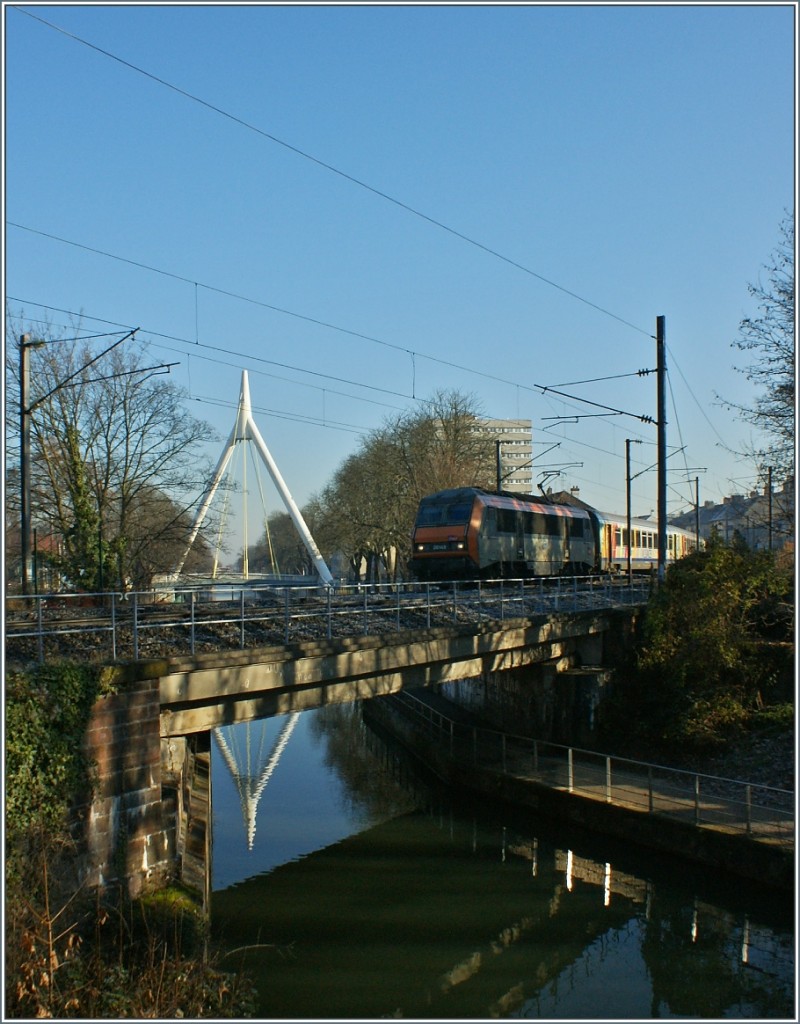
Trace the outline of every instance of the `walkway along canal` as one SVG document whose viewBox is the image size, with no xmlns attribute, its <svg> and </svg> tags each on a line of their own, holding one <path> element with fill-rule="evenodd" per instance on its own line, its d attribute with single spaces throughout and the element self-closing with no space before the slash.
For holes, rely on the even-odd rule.
<svg viewBox="0 0 800 1024">
<path fill-rule="evenodd" d="M 499 799 L 712 866 L 779 888 L 794 888 L 794 793 L 787 791 L 648 764 L 491 729 L 436 691 L 406 691 L 380 702 L 364 704 L 364 716 L 386 728 L 446 784 L 494 799 Z"/>
</svg>

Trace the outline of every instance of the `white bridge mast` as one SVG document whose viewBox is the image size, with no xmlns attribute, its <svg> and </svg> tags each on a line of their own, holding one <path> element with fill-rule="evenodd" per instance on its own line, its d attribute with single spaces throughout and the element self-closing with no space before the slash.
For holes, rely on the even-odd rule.
<svg viewBox="0 0 800 1024">
<path fill-rule="evenodd" d="M 235 423 L 215 470 L 212 482 L 204 496 L 194 522 L 186 548 L 175 569 L 175 576 L 179 575 L 229 463 L 237 441 L 252 441 L 257 449 L 311 558 L 322 581 L 329 586 L 333 586 L 333 577 L 282 477 L 252 416 L 247 370 L 243 370 L 240 396 Z"/>
</svg>

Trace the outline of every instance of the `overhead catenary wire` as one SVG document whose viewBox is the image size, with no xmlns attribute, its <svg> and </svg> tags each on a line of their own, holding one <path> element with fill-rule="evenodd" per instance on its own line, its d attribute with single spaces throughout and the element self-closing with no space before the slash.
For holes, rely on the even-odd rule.
<svg viewBox="0 0 800 1024">
<path fill-rule="evenodd" d="M 273 364 L 276 362 L 247 354 L 233 352 L 227 348 L 223 349 L 203 343 L 197 344 L 188 339 L 155 331 L 147 328 L 139 328 L 141 332 L 150 336 L 163 338 L 189 346 L 189 354 L 194 357 L 234 367 L 240 365 L 227 360 L 200 355 L 195 349 L 210 349 L 232 356 Z M 298 414 L 275 410 L 259 409 L 258 413 L 293 422 L 305 422 L 312 425 L 329 427 L 336 430 L 361 434 L 368 433 L 370 428 L 360 428 L 354 425 L 333 423 L 329 421 L 323 422 L 319 417 L 305 417 Z M 125 325 L 90 315 L 15 297 L 9 296 L 12 301 L 25 302 L 69 316 L 86 317 L 90 320 L 112 326 L 124 327 Z M 623 459 L 621 453 L 592 445 L 587 442 L 569 438 L 570 444 L 616 458 Z M 546 399 L 553 396 L 558 396 L 559 404 L 566 405 L 570 396 L 564 396 L 557 390 L 540 385 L 536 390 Z M 209 398 L 194 398 L 197 402 L 223 407 L 233 407 L 235 403 Z M 395 397 L 413 399 L 425 405 L 424 400 L 409 395 L 394 392 Z M 311 372 L 318 376 L 327 376 L 313 371 L 307 371 L 301 368 L 291 366 L 287 367 L 301 373 Z M 300 381 L 289 382 L 322 390 L 320 386 Z M 369 387 L 354 381 L 344 381 L 355 387 Z M 528 390 L 535 390 L 525 385 L 515 385 Z M 361 400 L 381 404 L 375 400 L 362 398 Z M 360 397 L 343 394 L 343 397 L 354 398 Z M 263 371 L 255 370 L 269 376 L 273 376 Z M 616 411 L 607 415 L 617 415 Z M 288 364 L 276 364 L 286 367 Z M 341 381 L 343 378 L 331 378 Z"/>
<path fill-rule="evenodd" d="M 20 12 L 48 27 L 193 102 L 225 118 L 312 163 L 338 176 L 495 258 L 517 269 L 583 304 L 649 338 L 653 338 L 652 333 L 638 326 L 598 304 L 593 302 L 496 250 L 381 190 L 228 111 L 105 49 L 23 8 L 14 8 Z"/>
<path fill-rule="evenodd" d="M 554 390 L 552 386 L 535 383 L 527 385 L 418 351 L 312 317 L 214 286 L 194 281 L 183 275 L 156 267 L 46 232 L 10 221 L 9 225 L 110 259 L 129 264 L 141 269 L 212 291 L 320 326 L 386 347 L 410 356 L 412 360 L 412 387 L 410 395 L 362 384 L 355 385 L 415 400 L 416 376 L 416 357 L 505 385 L 524 389 L 533 393 L 549 391 L 582 403 L 596 406 L 646 422 L 654 422 L 648 416 L 606 406 L 601 406 L 579 396 L 570 396 Z M 284 367 L 288 365 L 271 360 L 263 360 Z M 313 375 L 318 371 L 299 370 Z M 194 343 L 198 347 L 202 344 L 196 339 Z M 343 378 L 329 377 L 342 382 Z M 186 339 L 172 338 L 187 343 Z M 644 371 L 639 371 L 637 375 L 641 376 Z M 214 348 L 206 343 L 205 347 Z"/>
</svg>

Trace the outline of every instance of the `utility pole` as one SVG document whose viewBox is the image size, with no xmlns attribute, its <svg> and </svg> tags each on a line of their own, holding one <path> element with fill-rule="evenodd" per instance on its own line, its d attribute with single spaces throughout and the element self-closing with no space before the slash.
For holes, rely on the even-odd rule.
<svg viewBox="0 0 800 1024">
<path fill-rule="evenodd" d="M 666 371 L 665 348 L 665 316 L 657 316 L 657 415 L 658 437 L 658 487 L 657 506 L 658 528 L 658 582 L 663 583 L 665 577 L 667 552 L 667 518 L 666 445 Z"/>
<path fill-rule="evenodd" d="M 30 434 L 30 371 L 29 350 L 42 342 L 31 341 L 29 334 L 22 334 L 19 339 L 20 359 L 20 514 L 21 556 L 22 563 L 21 572 L 22 595 L 28 595 L 31 564 L 31 507 L 30 484 L 31 457 Z"/>
<path fill-rule="evenodd" d="M 107 349 L 91 359 L 87 363 L 34 402 L 30 402 L 30 376 L 29 349 L 43 346 L 48 343 L 41 339 L 32 340 L 28 334 L 22 334 L 19 341 L 20 357 L 20 518 L 22 571 L 21 576 L 22 594 L 27 595 L 29 591 L 31 560 L 31 510 L 30 477 L 31 464 L 30 435 L 31 415 L 35 408 L 121 343 L 133 337 L 139 328 L 135 328 L 114 343 Z"/>
<path fill-rule="evenodd" d="M 695 523 L 696 545 L 698 552 L 700 548 L 700 514 L 699 491 L 699 477 L 695 477 Z"/>
<path fill-rule="evenodd" d="M 632 584 L 632 566 L 631 543 L 632 530 L 631 527 L 631 488 L 630 445 L 633 443 L 641 444 L 642 442 L 636 439 L 626 439 L 625 443 L 626 447 L 626 497 L 627 519 L 626 525 L 627 531 L 626 548 L 627 546 L 627 563 L 628 579 L 629 585 Z"/>
</svg>

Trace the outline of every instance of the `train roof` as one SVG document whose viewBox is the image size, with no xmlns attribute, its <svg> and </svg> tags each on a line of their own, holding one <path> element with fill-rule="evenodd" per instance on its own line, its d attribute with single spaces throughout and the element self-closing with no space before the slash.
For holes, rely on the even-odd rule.
<svg viewBox="0 0 800 1024">
<path fill-rule="evenodd" d="M 585 508 L 573 505 L 552 502 L 548 497 L 507 491 L 491 491 L 477 487 L 464 487 L 444 490 L 425 496 L 421 502 L 453 502 L 479 498 L 483 504 L 501 508 L 532 509 L 542 512 L 548 512 L 570 517 L 587 518 L 588 514 Z"/>
<path fill-rule="evenodd" d="M 610 513 L 594 510 L 595 514 L 600 522 L 619 524 L 625 528 L 627 525 L 627 517 L 626 513 Z M 654 518 L 640 517 L 631 516 L 630 520 L 632 527 L 654 531 L 658 531 L 658 520 Z M 693 538 L 695 537 L 694 532 L 677 526 L 673 526 L 668 521 L 667 525 L 669 530 L 674 533 L 684 534 Z"/>
</svg>

